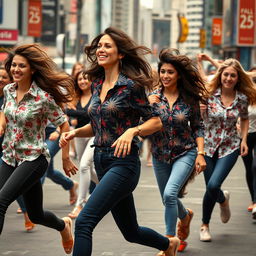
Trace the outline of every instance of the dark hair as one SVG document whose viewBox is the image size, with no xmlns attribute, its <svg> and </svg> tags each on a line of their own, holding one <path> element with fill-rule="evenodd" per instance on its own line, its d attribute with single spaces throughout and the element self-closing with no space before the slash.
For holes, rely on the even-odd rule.
<svg viewBox="0 0 256 256">
<path fill-rule="evenodd" d="M 179 51 L 176 49 L 162 49 L 159 55 L 158 72 L 159 74 L 163 64 L 167 63 L 173 65 L 177 72 L 179 77 L 177 83 L 177 87 L 180 95 L 184 100 L 188 104 L 194 104 L 200 102 L 198 101 L 205 102 L 204 98 L 207 94 L 207 91 L 204 85 L 204 83 L 196 66 L 191 59 L 184 55 L 180 55 Z"/>
<path fill-rule="evenodd" d="M 47 54 L 38 44 L 27 44 L 18 46 L 11 51 L 8 56 L 5 63 L 5 68 L 10 76 L 10 71 L 13 59 L 15 55 L 19 55 L 25 58 L 30 63 L 31 69 L 35 71 L 32 76 L 32 80 L 42 89 L 52 95 L 56 103 L 62 107 L 62 103 L 65 103 L 71 101 L 74 94 L 74 82 L 71 76 L 65 73 L 60 71 L 55 63 Z"/>
<path fill-rule="evenodd" d="M 144 57 L 144 55 L 151 53 L 150 49 L 144 46 L 139 46 L 125 33 L 117 28 L 109 27 L 104 32 L 100 34 L 94 39 L 90 45 L 85 47 L 84 51 L 91 66 L 86 72 L 88 76 L 91 81 L 100 76 L 104 76 L 104 71 L 103 67 L 99 66 L 97 62 L 96 51 L 101 37 L 105 35 L 109 35 L 115 43 L 118 49 L 118 53 L 124 56 L 121 61 L 119 67 L 120 71 L 136 83 L 141 86 L 152 87 L 152 76 L 151 67 Z"/>
<path fill-rule="evenodd" d="M 78 74 L 76 74 L 74 79 L 75 83 L 75 87 L 76 97 L 79 98 L 82 96 L 83 92 L 78 85 L 78 78 L 80 74 L 83 74 L 84 78 L 86 76 L 85 71 L 84 69 L 81 70 L 76 73 Z"/>
</svg>

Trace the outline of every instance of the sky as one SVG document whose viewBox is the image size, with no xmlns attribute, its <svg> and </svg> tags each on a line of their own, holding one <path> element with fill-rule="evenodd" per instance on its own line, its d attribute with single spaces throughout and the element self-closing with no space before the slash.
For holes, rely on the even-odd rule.
<svg viewBox="0 0 256 256">
<path fill-rule="evenodd" d="M 152 8 L 153 4 L 153 0 L 140 0 L 141 5 L 146 6 L 144 7 Z"/>
</svg>

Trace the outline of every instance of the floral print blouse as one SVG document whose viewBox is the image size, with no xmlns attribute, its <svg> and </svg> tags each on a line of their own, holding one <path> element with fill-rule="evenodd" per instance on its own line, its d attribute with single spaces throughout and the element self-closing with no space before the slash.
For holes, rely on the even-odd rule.
<svg viewBox="0 0 256 256">
<path fill-rule="evenodd" d="M 160 103 L 154 103 L 153 105 L 155 109 L 160 116 L 163 126 L 162 130 L 150 136 L 149 137 L 152 143 L 152 155 L 159 161 L 167 163 L 172 163 L 176 159 L 191 149 L 197 147 L 196 138 L 200 137 L 204 137 L 204 128 L 203 121 L 200 114 L 200 110 L 199 103 L 193 106 L 186 104 L 181 96 L 176 100 L 171 110 L 167 99 L 163 93 L 163 88 L 159 88 L 150 94 L 159 95 Z"/>
<path fill-rule="evenodd" d="M 144 88 L 135 84 L 133 80 L 130 79 L 122 73 L 120 73 L 118 80 L 112 89 L 109 90 L 103 103 L 101 102 L 100 95 L 101 90 L 104 79 L 103 77 L 95 80 L 92 84 L 92 88 L 93 92 L 90 105 L 88 111 L 91 120 L 91 124 L 95 135 L 94 145 L 102 147 L 110 147 L 118 137 L 124 133 L 129 128 L 137 126 L 141 118 L 145 121 L 154 116 L 158 116 L 150 105 L 146 96 Z M 136 144 L 139 142 L 136 136 L 132 144 Z"/>
<path fill-rule="evenodd" d="M 28 92 L 24 96 L 22 100 L 18 103 L 16 101 L 16 83 L 8 84 L 4 89 L 4 99 L 3 110 L 6 120 L 6 127 L 3 144 L 3 161 L 12 166 L 20 165 L 23 161 L 32 161 L 42 154 L 49 158 L 50 156 L 45 141 L 45 129 L 49 120 L 51 122 L 57 127 L 65 122 L 66 118 L 61 108 L 54 101 L 53 97 L 39 87 L 33 82 Z"/>
<path fill-rule="evenodd" d="M 237 90 L 235 99 L 232 104 L 228 107 L 224 106 L 221 101 L 221 90 L 219 87 L 214 94 L 208 99 L 208 104 L 206 113 L 204 117 L 206 131 L 205 138 L 205 150 L 207 156 L 212 157 L 218 148 L 218 158 L 224 157 L 230 154 L 236 150 L 240 148 L 240 138 L 236 128 L 236 124 L 239 116 L 242 119 L 248 119 L 248 101 L 246 96 Z"/>
</svg>

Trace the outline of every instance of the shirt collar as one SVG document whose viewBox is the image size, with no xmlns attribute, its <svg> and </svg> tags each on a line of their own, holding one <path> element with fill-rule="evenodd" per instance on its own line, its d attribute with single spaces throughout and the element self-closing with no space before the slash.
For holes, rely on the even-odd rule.
<svg viewBox="0 0 256 256">
<path fill-rule="evenodd" d="M 39 88 L 35 82 L 33 81 L 30 88 L 27 93 L 33 96 L 33 97 L 37 97 L 38 88 Z M 17 83 L 12 83 L 10 86 L 10 93 L 11 93 L 16 96 L 16 93 Z"/>
</svg>

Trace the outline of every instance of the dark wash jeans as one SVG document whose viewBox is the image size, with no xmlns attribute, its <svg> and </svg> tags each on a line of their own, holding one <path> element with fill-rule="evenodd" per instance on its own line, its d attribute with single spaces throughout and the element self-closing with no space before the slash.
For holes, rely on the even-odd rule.
<svg viewBox="0 0 256 256">
<path fill-rule="evenodd" d="M 15 167 L 8 165 L 4 162 L 0 165 L 0 235 L 3 228 L 5 214 L 9 205 L 19 196 L 23 194 L 24 200 L 29 217 L 33 223 L 40 224 L 60 231 L 64 229 L 65 225 L 64 221 L 58 218 L 52 213 L 48 211 L 43 211 L 43 194 L 42 187 L 40 179 L 44 174 L 48 166 L 48 163 L 45 156 L 41 155 L 36 159 L 32 161 L 26 161 L 19 165 Z"/>
<path fill-rule="evenodd" d="M 169 245 L 169 239 L 148 228 L 139 226 L 137 222 L 136 212 L 132 193 L 138 184 L 140 173 L 140 162 L 138 154 L 138 150 L 135 146 L 129 156 L 117 158 L 113 156 L 114 149 L 110 148 L 103 148 L 95 147 L 94 159 L 95 167 L 100 182 L 97 185 L 91 196 L 76 220 L 75 231 L 75 242 L 73 254 L 75 256 L 90 256 L 92 253 L 92 232 L 101 219 L 102 219 L 110 210 L 118 227 L 127 241 L 144 245 L 156 248 L 160 250 L 166 250 Z"/>
<path fill-rule="evenodd" d="M 221 203 L 225 202 L 225 197 L 222 190 L 221 191 L 221 186 L 224 181 L 232 169 L 236 162 L 239 155 L 239 149 L 226 156 L 218 159 L 218 151 L 216 151 L 213 157 L 205 156 L 205 161 L 206 159 L 207 166 L 204 172 L 203 171 L 206 185 L 206 191 L 204 195 L 203 202 L 203 215 L 202 222 L 205 224 L 209 224 L 211 218 L 212 212 L 216 203 L 216 202 Z"/>
<path fill-rule="evenodd" d="M 254 203 L 256 203 L 256 132 L 252 132 L 254 133 L 248 133 L 247 141 L 248 149 L 248 153 L 246 156 L 242 157 L 246 170 L 246 180 L 249 190 L 251 197 L 251 201 Z"/>
</svg>

